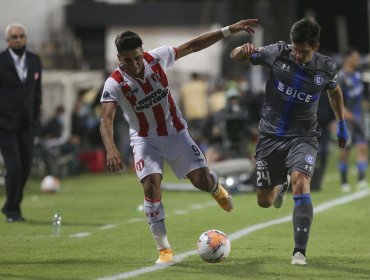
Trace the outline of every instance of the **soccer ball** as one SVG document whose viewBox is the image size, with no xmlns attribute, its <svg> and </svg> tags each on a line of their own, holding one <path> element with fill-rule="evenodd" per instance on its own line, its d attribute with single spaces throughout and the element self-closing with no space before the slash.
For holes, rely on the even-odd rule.
<svg viewBox="0 0 370 280">
<path fill-rule="evenodd" d="M 60 190 L 60 183 L 59 179 L 53 176 L 49 175 L 46 175 L 41 182 L 41 191 L 47 193 L 54 193 Z"/>
<path fill-rule="evenodd" d="M 230 241 L 227 235 L 221 231 L 213 229 L 214 230 L 209 230 L 201 234 L 197 243 L 197 251 L 200 256 L 203 260 L 207 262 L 214 263 L 220 262 L 225 259 L 229 255 L 231 247 Z"/>
</svg>

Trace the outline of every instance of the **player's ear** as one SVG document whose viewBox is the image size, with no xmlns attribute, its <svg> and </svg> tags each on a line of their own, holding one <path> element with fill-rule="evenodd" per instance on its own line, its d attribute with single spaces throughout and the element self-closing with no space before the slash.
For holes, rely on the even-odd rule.
<svg viewBox="0 0 370 280">
<path fill-rule="evenodd" d="M 121 59 L 121 57 L 119 53 L 117 53 L 117 57 L 120 62 L 122 62 Z"/>
</svg>

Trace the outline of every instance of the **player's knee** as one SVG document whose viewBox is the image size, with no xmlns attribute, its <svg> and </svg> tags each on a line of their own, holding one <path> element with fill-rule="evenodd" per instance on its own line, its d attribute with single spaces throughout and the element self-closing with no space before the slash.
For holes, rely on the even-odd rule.
<svg viewBox="0 0 370 280">
<path fill-rule="evenodd" d="M 308 177 L 302 174 L 301 176 L 295 176 L 291 181 L 292 186 L 293 194 L 299 194 L 306 193 L 310 191 L 310 181 Z"/>
<path fill-rule="evenodd" d="M 151 178 L 146 178 L 146 179 L 142 181 L 144 190 L 144 196 L 151 199 L 157 199 L 161 197 L 161 195 L 160 184 L 154 180 L 149 179 Z"/>
<path fill-rule="evenodd" d="M 257 201 L 259 206 L 263 208 L 268 208 L 272 205 L 272 201 L 270 201 L 266 199 L 260 199 L 260 197 Z"/>
</svg>

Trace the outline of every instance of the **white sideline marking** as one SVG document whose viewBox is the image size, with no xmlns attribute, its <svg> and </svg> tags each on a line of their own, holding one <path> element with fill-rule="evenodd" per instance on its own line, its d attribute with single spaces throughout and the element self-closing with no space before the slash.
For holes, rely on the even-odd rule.
<svg viewBox="0 0 370 280">
<path fill-rule="evenodd" d="M 106 225 L 99 227 L 99 229 L 104 230 L 110 229 L 114 228 L 118 226 L 117 224 L 106 224 Z"/>
<path fill-rule="evenodd" d="M 174 213 L 174 215 L 184 215 L 188 213 L 188 211 L 184 210 L 176 210 L 172 213 Z"/>
<path fill-rule="evenodd" d="M 361 199 L 370 194 L 370 192 L 367 188 L 366 190 L 360 191 L 329 201 L 323 203 L 314 208 L 314 213 L 319 213 L 329 209 L 336 206 L 345 204 L 355 200 Z M 235 240 L 239 238 L 243 237 L 255 231 L 269 227 L 275 225 L 281 224 L 292 220 L 292 216 L 290 215 L 284 217 L 250 226 L 229 235 L 230 240 Z M 96 280 L 116 280 L 125 279 L 166 268 L 171 265 L 166 266 L 162 266 L 154 265 L 127 272 L 121 273 L 116 275 L 99 278 Z M 174 264 L 180 262 L 187 257 L 197 254 L 197 250 L 192 250 L 175 256 Z"/>
<path fill-rule="evenodd" d="M 140 222 L 146 220 L 143 218 L 133 218 L 129 220 L 128 219 L 128 223 L 133 223 Z"/>
<path fill-rule="evenodd" d="M 203 209 L 207 206 L 206 205 L 200 204 L 193 204 L 195 205 L 191 205 L 190 208 L 190 209 L 197 210 Z"/>
<path fill-rule="evenodd" d="M 69 237 L 78 238 L 89 236 L 91 233 L 89 232 L 79 232 L 81 233 L 77 233 L 70 235 L 69 236 Z"/>
</svg>

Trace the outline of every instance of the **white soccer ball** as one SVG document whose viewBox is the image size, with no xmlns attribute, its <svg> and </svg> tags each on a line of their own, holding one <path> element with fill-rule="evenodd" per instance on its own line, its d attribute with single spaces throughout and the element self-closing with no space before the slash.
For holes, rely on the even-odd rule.
<svg viewBox="0 0 370 280">
<path fill-rule="evenodd" d="M 197 243 L 197 251 L 200 256 L 204 261 L 212 263 L 222 262 L 221 261 L 228 257 L 231 248 L 231 244 L 229 239 L 227 235 L 221 231 L 213 229 L 214 230 L 209 230 L 201 234 Z"/>
<path fill-rule="evenodd" d="M 54 193 L 59 191 L 60 187 L 60 183 L 59 179 L 51 175 L 46 175 L 41 182 L 41 191 L 47 193 Z"/>
</svg>

